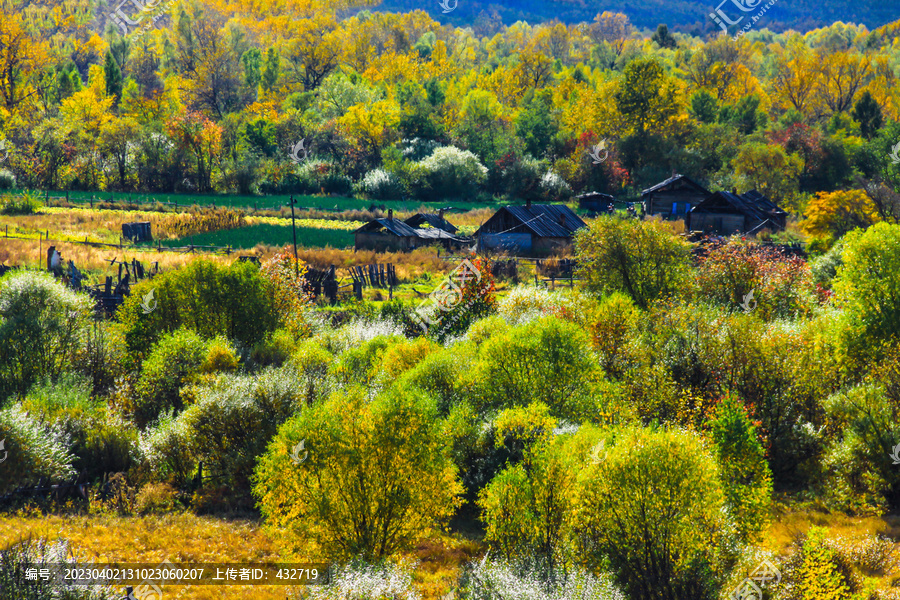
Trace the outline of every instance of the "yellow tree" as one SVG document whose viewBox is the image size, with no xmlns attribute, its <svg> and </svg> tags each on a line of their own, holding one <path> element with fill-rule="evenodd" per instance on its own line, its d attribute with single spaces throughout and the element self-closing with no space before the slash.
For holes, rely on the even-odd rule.
<svg viewBox="0 0 900 600">
<path fill-rule="evenodd" d="M 590 26 L 589 33 L 594 42 L 598 44 L 605 42 L 609 45 L 617 57 L 621 55 L 626 41 L 631 35 L 633 28 L 627 16 L 621 13 L 613 13 L 605 10 L 604 12 L 595 16 L 593 22 Z"/>
<path fill-rule="evenodd" d="M 302 84 L 304 90 L 314 90 L 322 83 L 323 79 L 337 67 L 342 56 L 341 37 L 337 32 L 338 26 L 334 15 L 318 14 L 311 18 L 302 20 L 292 24 L 284 54 L 287 63 L 288 77 L 294 81 Z"/>
<path fill-rule="evenodd" d="M 836 239 L 856 228 L 866 228 L 880 220 L 875 206 L 871 199 L 863 190 L 842 190 L 830 193 L 820 191 L 808 204 L 805 211 L 806 218 L 800 224 L 802 229 L 808 234 L 819 237 L 829 237 Z"/>
<path fill-rule="evenodd" d="M 92 64 L 90 85 L 66 98 L 60 106 L 60 112 L 66 131 L 70 133 L 78 152 L 78 158 L 72 165 L 72 169 L 83 182 L 92 189 L 99 188 L 99 145 L 101 132 L 105 124 L 112 119 L 113 97 L 105 97 L 102 68 Z"/>
<path fill-rule="evenodd" d="M 179 148 L 193 156 L 196 162 L 197 182 L 198 191 L 207 192 L 212 189 L 211 180 L 213 167 L 220 156 L 222 148 L 222 127 L 212 122 L 208 118 L 196 111 L 190 111 L 184 114 L 177 115 L 167 123 L 167 132 Z"/>
<path fill-rule="evenodd" d="M 44 67 L 48 59 L 46 51 L 42 45 L 26 33 L 20 17 L 15 14 L 8 14 L 0 7 L 0 97 L 6 109 L 13 111 L 24 101 L 37 93 L 35 78 Z"/>
<path fill-rule="evenodd" d="M 774 71 L 770 84 L 778 105 L 782 108 L 792 108 L 805 116 L 810 116 L 815 92 L 818 85 L 819 74 L 816 67 L 817 59 L 815 55 L 798 36 L 791 41 L 786 49 L 775 48 L 775 56 Z"/>
<path fill-rule="evenodd" d="M 338 119 L 338 123 L 342 127 L 349 137 L 360 140 L 366 147 L 373 157 L 378 158 L 382 147 L 396 138 L 401 112 L 399 105 L 392 99 L 386 99 L 367 104 L 357 104 L 350 107 L 346 113 Z"/>
<path fill-rule="evenodd" d="M 817 58 L 819 80 L 818 93 L 829 110 L 833 113 L 845 112 L 851 109 L 856 96 L 864 85 L 871 73 L 871 63 L 868 57 L 857 52 L 837 51 L 827 54 L 820 52 Z"/>
<path fill-rule="evenodd" d="M 782 147 L 763 143 L 751 143 L 742 147 L 738 155 L 733 159 L 732 164 L 736 177 L 738 190 L 742 193 L 752 190 L 756 190 L 767 196 L 778 204 L 793 210 L 799 210 L 798 199 L 799 177 L 804 167 L 804 160 L 795 154 L 788 154 Z"/>
<path fill-rule="evenodd" d="M 696 88 L 705 89 L 713 93 L 719 102 L 728 100 L 728 96 L 732 85 L 736 83 L 743 72 L 747 69 L 746 65 L 750 59 L 750 48 L 748 43 L 742 39 L 735 42 L 730 36 L 722 35 L 706 44 L 692 55 L 684 66 L 689 80 Z"/>
</svg>

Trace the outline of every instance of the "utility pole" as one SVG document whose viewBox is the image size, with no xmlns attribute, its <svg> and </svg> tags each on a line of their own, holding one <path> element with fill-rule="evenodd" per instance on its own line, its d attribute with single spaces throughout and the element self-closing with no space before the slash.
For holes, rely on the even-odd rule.
<svg viewBox="0 0 900 600">
<path fill-rule="evenodd" d="M 291 194 L 290 201 L 292 222 L 293 242 L 295 262 L 295 275 L 299 280 L 299 266 L 298 261 L 297 242 L 296 238 L 295 217 L 294 208 L 296 201 Z"/>
</svg>

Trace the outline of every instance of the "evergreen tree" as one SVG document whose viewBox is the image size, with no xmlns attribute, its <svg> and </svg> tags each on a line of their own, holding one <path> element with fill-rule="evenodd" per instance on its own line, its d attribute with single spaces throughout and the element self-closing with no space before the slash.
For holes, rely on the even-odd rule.
<svg viewBox="0 0 900 600">
<path fill-rule="evenodd" d="M 112 52 L 108 51 L 105 56 L 104 67 L 106 86 L 106 93 L 115 97 L 116 105 L 121 97 L 123 82 L 120 66 L 113 56 Z"/>
<path fill-rule="evenodd" d="M 883 116 L 881 108 L 870 92 L 867 89 L 857 102 L 852 113 L 853 118 L 859 123 L 860 127 L 861 133 L 866 139 L 870 139 L 874 137 L 883 124 Z"/>
<path fill-rule="evenodd" d="M 659 24 L 656 33 L 654 33 L 651 39 L 655 42 L 662 48 L 676 48 L 677 43 L 673 36 L 669 32 L 668 28 L 666 24 Z"/>
</svg>

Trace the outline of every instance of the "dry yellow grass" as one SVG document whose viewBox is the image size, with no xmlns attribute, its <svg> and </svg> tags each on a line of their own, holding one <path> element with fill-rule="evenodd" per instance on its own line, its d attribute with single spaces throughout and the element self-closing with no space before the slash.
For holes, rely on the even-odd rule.
<svg viewBox="0 0 900 600">
<path fill-rule="evenodd" d="M 140 517 L 125 517 L 106 515 L 81 515 L 71 516 L 24 514 L 0 516 L 0 546 L 4 547 L 27 538 L 53 540 L 68 539 L 78 559 L 98 563 L 161 563 L 166 560 L 176 564 L 199 563 L 281 562 L 320 561 L 316 556 L 284 557 L 279 554 L 277 541 L 264 532 L 259 523 L 251 520 L 226 520 L 213 517 L 200 517 L 189 513 Z M 420 562 L 414 574 L 414 582 L 425 600 L 438 600 L 455 586 L 460 569 L 464 563 L 484 553 L 482 544 L 457 536 L 442 535 L 422 542 L 405 555 Z M 288 588 L 269 586 L 198 586 L 185 590 L 179 597 L 185 600 L 256 600 L 285 598 Z M 181 592 L 183 586 L 163 586 L 164 599 L 173 598 Z"/>
</svg>

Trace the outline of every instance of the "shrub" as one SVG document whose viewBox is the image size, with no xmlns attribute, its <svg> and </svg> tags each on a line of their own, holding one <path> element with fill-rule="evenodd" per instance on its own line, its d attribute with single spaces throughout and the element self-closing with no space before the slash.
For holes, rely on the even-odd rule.
<svg viewBox="0 0 900 600">
<path fill-rule="evenodd" d="M 220 336 L 206 343 L 207 349 L 206 355 L 199 369 L 200 373 L 233 372 L 239 367 L 239 359 L 233 346 L 223 337 Z"/>
<path fill-rule="evenodd" d="M 835 552 L 825 543 L 825 529 L 818 527 L 811 527 L 802 546 L 802 561 L 797 573 L 796 586 L 796 597 L 800 600 L 841 599 L 850 597 L 850 588 L 847 574 L 842 572 L 841 566 L 835 562 Z"/>
<path fill-rule="evenodd" d="M 174 511 L 176 507 L 176 490 L 168 484 L 164 483 L 149 483 L 142 487 L 136 496 L 135 509 L 137 513 L 141 515 L 156 514 L 162 514 Z"/>
<path fill-rule="evenodd" d="M 413 572 L 416 565 L 411 563 L 392 563 L 385 561 L 371 564 L 358 559 L 347 564 L 336 567 L 332 575 L 332 584 L 325 586 L 310 586 L 309 600 L 419 600 L 421 596 L 413 584 Z"/>
<path fill-rule="evenodd" d="M 472 152 L 451 146 L 436 148 L 430 156 L 416 164 L 421 171 L 431 194 L 441 197 L 464 197 L 474 195 L 478 185 L 484 182 L 487 178 L 488 170 Z"/>
<path fill-rule="evenodd" d="M 48 377 L 54 379 L 71 368 L 84 335 L 91 309 L 91 303 L 87 296 L 73 291 L 55 281 L 51 274 L 31 271 L 14 271 L 0 279 L 0 391 L 0 400 L 11 394 L 24 394 L 36 382 Z"/>
<path fill-rule="evenodd" d="M 179 418 L 190 435 L 191 456 L 204 461 L 205 472 L 221 484 L 230 485 L 235 502 L 246 500 L 250 489 L 250 481 L 257 458 L 262 454 L 282 423 L 294 413 L 298 406 L 295 391 L 296 381 L 283 370 L 276 371 L 271 369 L 256 377 L 221 375 L 213 384 L 192 389 L 195 401 Z"/>
<path fill-rule="evenodd" d="M 278 367 L 285 363 L 297 349 L 297 341 L 293 334 L 284 328 L 279 328 L 272 332 L 267 333 L 265 337 L 254 345 L 251 349 L 250 354 L 250 359 L 251 363 L 257 366 L 274 366 Z"/>
<path fill-rule="evenodd" d="M 608 377 L 621 378 L 635 359 L 634 351 L 630 346 L 631 339 L 637 337 L 640 313 L 629 296 L 617 293 L 604 298 L 599 305 L 589 324 L 588 329 L 593 347 L 599 353 L 601 366 Z"/>
<path fill-rule="evenodd" d="M 161 415 L 159 420 L 140 435 L 140 452 L 153 478 L 158 481 L 167 482 L 179 488 L 185 487 L 192 477 L 197 463 L 191 449 L 191 433 L 183 419 L 175 419 L 171 411 Z"/>
<path fill-rule="evenodd" d="M 0 214 L 7 215 L 31 215 L 37 213 L 42 206 L 38 192 L 27 192 L 19 195 L 10 194 L 0 197 Z M 6 181 L 8 184 L 9 180 L 7 177 Z M 1 181 L 3 176 L 0 176 Z"/>
<path fill-rule="evenodd" d="M 396 385 L 403 389 L 418 389 L 427 393 L 436 400 L 439 414 L 447 415 L 452 407 L 465 397 L 465 389 L 460 375 L 468 369 L 471 364 L 472 358 L 468 353 L 460 352 L 455 348 L 452 350 L 439 350 L 428 354 L 420 362 L 400 376 Z"/>
<path fill-rule="evenodd" d="M 15 187 L 16 179 L 15 175 L 7 169 L 0 169 L 0 190 L 11 190 Z"/>
<path fill-rule="evenodd" d="M 126 345 L 134 358 L 143 358 L 159 338 L 180 328 L 190 329 L 207 340 L 222 335 L 248 348 L 279 326 L 276 295 L 272 283 L 263 276 L 258 267 L 250 263 L 237 261 L 225 267 L 207 260 L 195 260 L 182 268 L 164 273 L 136 285 L 117 313 L 124 331 Z M 140 307 L 143 298 L 152 288 L 157 304 L 157 308 L 147 315 Z"/>
<path fill-rule="evenodd" d="M 467 277 L 460 288 L 454 283 L 452 287 L 445 283 L 441 285 L 441 293 L 440 298 L 416 310 L 414 317 L 423 327 L 427 327 L 428 334 L 440 341 L 464 334 L 470 323 L 493 312 L 496 307 L 495 289 L 490 260 L 477 258 L 472 261 L 471 267 L 460 265 L 454 272 Z"/>
<path fill-rule="evenodd" d="M 562 318 L 572 318 L 578 309 L 574 302 L 562 292 L 549 290 L 541 287 L 526 285 L 518 285 L 511 290 L 497 303 L 497 314 L 505 319 L 512 325 L 518 325 L 546 315 L 552 315 Z"/>
<path fill-rule="evenodd" d="M 697 277 L 699 297 L 704 301 L 715 303 L 728 307 L 733 311 L 749 308 L 756 315 L 766 319 L 795 317 L 809 312 L 814 304 L 813 287 L 808 265 L 801 257 L 785 255 L 781 250 L 768 247 L 747 246 L 733 241 L 714 249 L 701 259 Z"/>
<path fill-rule="evenodd" d="M 283 425 L 257 466 L 255 492 L 259 500 L 259 506 L 269 526 L 282 530 L 289 552 L 305 548 L 311 538 L 328 558 L 361 556 L 367 560 L 383 558 L 411 543 L 433 526 L 451 515 L 459 503 L 457 497 L 462 491 L 453 466 L 445 454 L 434 404 L 418 392 L 387 392 L 367 403 L 358 390 L 344 395 L 335 395 L 327 402 L 306 409 Z M 304 442 L 305 460 L 296 465 L 291 458 L 291 450 Z"/>
<path fill-rule="evenodd" d="M 722 527 L 723 494 L 717 464 L 698 436 L 681 430 L 658 431 L 628 428 L 620 431 L 602 459 L 588 465 L 575 492 L 574 527 L 580 553 L 589 567 L 595 569 L 608 564 L 626 595 L 633 600 L 649 600 L 661 597 L 689 600 L 715 597 L 713 566 L 717 563 L 718 532 Z"/>
<path fill-rule="evenodd" d="M 3 455 L 6 459 L 0 470 L 0 494 L 5 494 L 22 485 L 37 483 L 39 479 L 45 477 L 57 480 L 75 475 L 75 470 L 72 465 L 75 459 L 66 449 L 64 442 L 26 413 L 22 406 L 17 404 L 0 411 L 0 440 L 4 441 Z"/>
<path fill-rule="evenodd" d="M 770 515 L 772 487 L 771 472 L 765 458 L 764 450 L 757 437 L 755 428 L 750 422 L 743 406 L 735 396 L 727 395 L 717 407 L 716 418 L 709 423 L 722 476 L 722 482 L 731 520 L 736 526 L 742 543 L 751 543 L 757 540 Z"/>
<path fill-rule="evenodd" d="M 625 600 L 623 596 L 606 575 L 597 576 L 582 568 L 557 566 L 550 569 L 539 561 L 520 559 L 510 561 L 494 559 L 486 555 L 481 561 L 465 564 L 460 575 L 458 597 L 462 600 Z"/>
<path fill-rule="evenodd" d="M 552 171 L 547 171 L 541 178 L 539 185 L 542 196 L 550 202 L 562 202 L 571 198 L 572 194 L 572 189 L 564 179 Z"/>
<path fill-rule="evenodd" d="M 22 407 L 55 433 L 59 438 L 65 440 L 67 450 L 75 457 L 73 466 L 76 471 L 90 479 L 97 478 L 106 473 L 128 471 L 136 462 L 137 432 L 118 416 L 109 411 L 105 403 L 91 399 L 89 381 L 76 376 L 68 375 L 62 377 L 55 384 L 47 381 L 33 388 L 22 402 Z"/>
<path fill-rule="evenodd" d="M 476 362 L 468 377 L 473 383 L 476 406 L 482 412 L 517 406 L 526 406 L 537 401 L 546 403 L 555 417 L 579 420 L 596 416 L 597 406 L 593 399 L 593 394 L 602 378 L 586 334 L 576 325 L 551 317 L 546 317 L 495 335 L 482 345 Z"/>
<path fill-rule="evenodd" d="M 68 542 L 64 540 L 49 543 L 43 540 L 26 540 L 0 549 L 0 597 L 19 600 L 45 600 L 49 599 L 70 600 L 119 600 L 122 596 L 110 586 L 93 586 L 67 585 L 60 577 L 51 577 L 48 581 L 27 579 L 27 572 L 31 570 L 54 569 L 81 566 L 85 564 L 73 556 Z"/>
<path fill-rule="evenodd" d="M 193 381 L 200 372 L 208 352 L 207 344 L 194 332 L 186 329 L 182 329 L 166 335 L 154 346 L 143 366 L 140 376 L 135 386 L 134 397 L 129 411 L 138 427 L 144 427 L 165 411 L 171 409 L 179 413 L 183 406 L 181 395 L 182 388 Z"/>
<path fill-rule="evenodd" d="M 299 391 L 302 403 L 308 406 L 316 402 L 325 400 L 338 387 L 330 371 L 331 365 L 335 359 L 333 355 L 326 350 L 316 340 L 308 340 L 292 355 L 291 364 L 299 381 Z"/>
<path fill-rule="evenodd" d="M 597 294 L 624 293 L 631 297 L 639 308 L 646 309 L 654 300 L 677 293 L 685 283 L 690 267 L 690 256 L 689 247 L 685 242 L 673 235 L 663 223 L 652 221 L 625 220 L 612 217 L 601 217 L 576 234 L 576 254 L 580 276 L 584 278 L 587 289 Z"/>
<path fill-rule="evenodd" d="M 838 302 L 844 307 L 847 323 L 843 336 L 844 344 L 849 355 L 845 367 L 849 371 L 877 361 L 881 352 L 881 343 L 900 339 L 900 294 L 895 293 L 900 287 L 900 225 L 879 223 L 864 231 L 852 231 L 844 237 L 843 263 L 834 282 Z"/>
<path fill-rule="evenodd" d="M 393 174 L 381 169 L 376 169 L 366 173 L 360 184 L 360 189 L 368 198 L 385 200 L 402 198 L 403 194 L 403 186 L 399 179 Z"/>
</svg>

